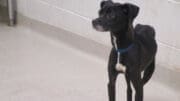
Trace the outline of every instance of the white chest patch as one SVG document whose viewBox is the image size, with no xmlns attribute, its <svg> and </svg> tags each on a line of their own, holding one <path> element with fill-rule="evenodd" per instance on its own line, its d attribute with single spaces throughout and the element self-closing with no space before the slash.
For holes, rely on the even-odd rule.
<svg viewBox="0 0 180 101">
<path fill-rule="evenodd" d="M 117 63 L 115 67 L 115 68 L 117 71 L 125 73 L 126 71 L 126 66 L 123 65 L 119 63 Z"/>
<path fill-rule="evenodd" d="M 116 71 L 125 73 L 126 71 L 126 66 L 122 65 L 119 61 L 120 57 L 120 52 L 118 52 L 117 57 L 117 62 L 115 67 Z M 118 47 L 116 42 L 116 38 L 117 37 L 113 36 L 113 42 L 117 51 Z"/>
</svg>

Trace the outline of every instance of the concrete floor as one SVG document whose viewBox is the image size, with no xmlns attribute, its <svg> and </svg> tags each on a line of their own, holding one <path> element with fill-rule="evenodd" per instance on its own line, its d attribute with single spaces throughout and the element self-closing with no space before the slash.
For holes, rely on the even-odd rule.
<svg viewBox="0 0 180 101">
<path fill-rule="evenodd" d="M 107 79 L 106 62 L 94 56 L 85 53 L 77 49 L 75 49 L 61 41 L 54 40 L 41 34 L 26 26 L 10 27 L 0 23 L 0 101 L 108 101 L 107 92 Z M 152 81 L 145 86 L 145 101 L 180 101 L 179 94 L 171 89 L 171 88 L 158 82 Z M 123 75 L 118 77 L 117 90 L 117 101 L 125 101 L 126 97 L 126 86 L 125 81 Z"/>
</svg>

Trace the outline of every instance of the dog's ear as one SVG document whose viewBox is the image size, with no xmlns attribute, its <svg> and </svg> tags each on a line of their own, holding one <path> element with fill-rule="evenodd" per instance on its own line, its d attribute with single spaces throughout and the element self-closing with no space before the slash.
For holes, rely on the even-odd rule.
<svg viewBox="0 0 180 101">
<path fill-rule="evenodd" d="M 123 13 L 124 11 L 126 15 L 127 14 L 130 20 L 133 21 L 135 19 L 139 12 L 139 7 L 135 5 L 127 3 L 123 5 Z"/>
<path fill-rule="evenodd" d="M 101 8 L 105 8 L 104 7 L 112 5 L 114 3 L 110 0 L 105 0 L 107 1 L 102 1 L 100 5 Z"/>
</svg>

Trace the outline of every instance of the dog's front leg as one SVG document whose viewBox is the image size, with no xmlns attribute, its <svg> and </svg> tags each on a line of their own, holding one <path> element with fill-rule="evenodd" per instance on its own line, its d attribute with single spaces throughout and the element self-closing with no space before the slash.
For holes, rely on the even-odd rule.
<svg viewBox="0 0 180 101">
<path fill-rule="evenodd" d="M 132 90 L 130 82 L 131 82 L 130 79 L 129 74 L 127 72 L 125 75 L 127 86 L 127 101 L 132 101 Z"/>
<path fill-rule="evenodd" d="M 108 86 L 108 91 L 109 101 L 115 101 L 116 91 L 115 92 L 116 85 L 116 81 L 118 73 L 115 68 L 115 66 L 117 59 L 117 54 L 115 50 L 116 49 L 112 49 L 109 57 L 108 68 L 108 75 L 109 79 Z"/>
<path fill-rule="evenodd" d="M 116 83 L 117 75 L 116 74 L 113 74 L 109 75 L 109 78 L 108 89 L 109 101 L 115 101 L 116 97 L 115 98 L 116 94 Z"/>
</svg>

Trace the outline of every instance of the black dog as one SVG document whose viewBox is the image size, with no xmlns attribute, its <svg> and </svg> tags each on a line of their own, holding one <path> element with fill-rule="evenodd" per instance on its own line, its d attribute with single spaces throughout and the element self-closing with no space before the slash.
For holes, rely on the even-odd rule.
<svg viewBox="0 0 180 101">
<path fill-rule="evenodd" d="M 135 5 L 127 3 L 122 4 L 118 3 L 115 3 L 109 0 L 110 1 L 105 1 L 101 2 L 101 8 L 99 12 L 99 18 L 96 19 L 92 21 L 93 26 L 96 30 L 101 31 L 110 31 L 111 33 L 111 40 L 113 47 L 110 54 L 109 59 L 108 69 L 109 79 L 108 87 L 109 101 L 115 101 L 115 86 L 117 75 L 120 73 L 124 73 L 125 75 L 126 80 L 127 84 L 127 101 L 132 101 L 132 84 L 136 92 L 135 95 L 135 101 L 143 101 L 143 87 L 151 77 L 154 71 L 155 67 L 155 57 L 157 49 L 157 45 L 155 39 L 155 32 L 153 28 L 151 26 L 138 24 L 134 29 L 132 25 L 133 21 L 138 14 L 139 10 L 139 7 Z"/>
</svg>

